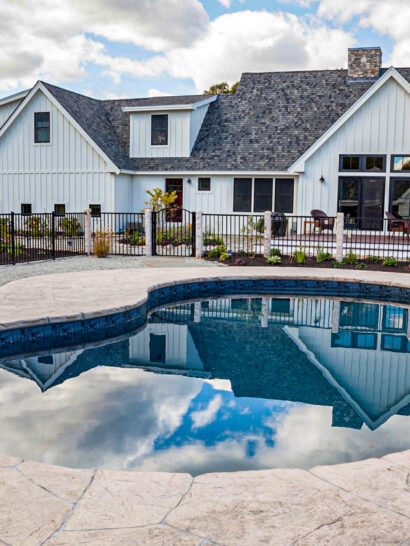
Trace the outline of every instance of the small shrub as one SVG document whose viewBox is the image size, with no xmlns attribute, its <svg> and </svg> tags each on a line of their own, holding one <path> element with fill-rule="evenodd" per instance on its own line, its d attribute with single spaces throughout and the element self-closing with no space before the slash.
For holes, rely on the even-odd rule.
<svg viewBox="0 0 410 546">
<path fill-rule="evenodd" d="M 397 259 L 393 257 L 387 257 L 382 263 L 383 266 L 393 267 L 397 267 L 398 265 Z"/>
<path fill-rule="evenodd" d="M 208 246 L 212 246 L 223 245 L 223 239 L 220 237 L 213 234 L 204 234 L 203 239 L 203 245 Z"/>
<path fill-rule="evenodd" d="M 41 220 L 41 217 L 37 216 L 30 216 L 25 222 L 25 228 L 28 234 L 33 237 L 37 237 L 44 236 L 47 230 L 47 226 L 46 222 Z"/>
<path fill-rule="evenodd" d="M 8 219 L 4 218 L 0 218 L 0 241 L 4 241 L 2 242 L 6 243 L 9 241 L 10 237 L 10 228 Z"/>
<path fill-rule="evenodd" d="M 369 262 L 370 263 L 374 263 L 383 262 L 383 257 L 379 256 L 368 256 L 367 259 Z"/>
<path fill-rule="evenodd" d="M 300 247 L 299 250 L 294 251 L 294 252 L 292 256 L 292 260 L 294 260 L 299 264 L 301 264 L 305 262 L 306 256 L 306 247 Z"/>
<path fill-rule="evenodd" d="M 272 248 L 270 251 L 270 255 L 271 257 L 276 256 L 280 256 L 281 254 L 281 253 L 280 249 L 276 248 Z"/>
<path fill-rule="evenodd" d="M 246 260 L 242 259 L 237 259 L 234 261 L 234 265 L 237 266 L 246 266 L 247 264 Z"/>
<path fill-rule="evenodd" d="M 323 247 L 318 246 L 318 250 L 316 258 L 317 263 L 321 263 L 325 261 L 331 261 L 332 259 L 332 255 L 328 252 L 324 252 L 322 248 Z"/>
<path fill-rule="evenodd" d="M 360 263 L 356 265 L 356 269 L 362 269 L 364 270 L 368 268 L 368 267 L 365 263 L 361 262 L 363 263 Z"/>
<path fill-rule="evenodd" d="M 94 242 L 94 252 L 97 257 L 102 258 L 107 257 L 109 254 L 111 249 L 111 245 L 112 233 L 107 230 L 95 233 Z"/>
<path fill-rule="evenodd" d="M 140 245 L 145 245 L 145 237 L 141 234 L 137 232 L 135 232 L 131 234 L 129 238 L 129 244 L 133 245 L 137 245 L 142 246 Z"/>
<path fill-rule="evenodd" d="M 229 254 L 226 252 L 222 252 L 219 257 L 220 262 L 221 261 L 225 261 L 229 258 Z"/>
<path fill-rule="evenodd" d="M 273 265 L 277 265 L 281 264 L 281 257 L 276 255 L 272 256 L 271 256 L 266 259 L 267 264 Z"/>
<path fill-rule="evenodd" d="M 65 217 L 60 219 L 58 223 L 58 229 L 64 232 L 64 236 L 71 237 L 78 236 L 82 231 L 81 225 L 75 217 L 69 218 Z"/>
<path fill-rule="evenodd" d="M 358 256 L 352 252 L 350 252 L 343 258 L 343 262 L 341 263 L 348 265 L 356 265 L 358 262 Z"/>
<path fill-rule="evenodd" d="M 332 265 L 332 267 L 337 268 L 343 267 L 343 263 L 341 262 L 333 262 Z"/>
<path fill-rule="evenodd" d="M 223 253 L 227 253 L 227 250 L 225 245 L 219 245 L 212 250 L 208 252 L 208 257 L 215 258 L 219 258 Z"/>
</svg>

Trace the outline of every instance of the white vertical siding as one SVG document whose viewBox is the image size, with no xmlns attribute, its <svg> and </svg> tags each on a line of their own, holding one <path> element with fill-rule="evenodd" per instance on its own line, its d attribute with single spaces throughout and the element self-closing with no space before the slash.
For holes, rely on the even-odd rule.
<svg viewBox="0 0 410 546">
<path fill-rule="evenodd" d="M 65 203 L 67 211 L 81 211 L 91 203 L 101 204 L 104 210 L 114 208 L 114 176 L 108 172 L 106 163 L 40 90 L 0 140 L 0 212 L 20 211 L 20 203 L 31 203 L 35 212 L 51 211 L 55 203 Z M 47 144 L 34 144 L 34 112 L 50 111 L 51 133 L 51 142 Z"/>
<path fill-rule="evenodd" d="M 151 116 L 158 112 L 136 113 L 130 113 L 130 157 L 188 157 L 190 153 L 190 111 L 163 112 L 168 115 L 168 145 L 164 146 L 151 145 Z"/>
<path fill-rule="evenodd" d="M 190 119 L 190 151 L 192 150 L 201 127 L 209 107 L 209 104 L 199 107 L 191 112 Z"/>
<path fill-rule="evenodd" d="M 7 104 L 0 106 L 0 127 L 1 127 L 18 106 L 20 104 L 21 100 L 17 100 Z"/>
<path fill-rule="evenodd" d="M 330 215 L 334 215 L 337 211 L 338 174 L 339 166 L 339 154 L 387 154 L 387 172 L 378 174 L 386 177 L 386 196 L 388 195 L 390 160 L 390 154 L 410 154 L 410 95 L 398 84 L 394 80 L 389 80 L 310 158 L 306 161 L 304 174 L 300 175 L 299 200 L 301 204 L 300 214 L 309 214 L 311 209 L 318 208 L 323 210 Z M 318 182 L 321 176 L 325 178 L 325 183 Z M 346 176 L 353 175 L 355 173 L 346 173 Z"/>
<path fill-rule="evenodd" d="M 140 212 L 134 200 L 134 189 L 135 185 L 133 176 L 121 174 L 122 175 L 112 175 L 114 188 L 114 208 L 107 212 Z"/>
</svg>

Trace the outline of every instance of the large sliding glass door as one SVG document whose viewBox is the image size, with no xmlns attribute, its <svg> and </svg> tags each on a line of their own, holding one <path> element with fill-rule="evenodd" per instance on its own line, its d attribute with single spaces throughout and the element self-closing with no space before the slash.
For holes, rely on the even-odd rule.
<svg viewBox="0 0 410 546">
<path fill-rule="evenodd" d="M 390 211 L 397 217 L 405 218 L 406 219 L 410 218 L 410 178 L 391 178 L 390 189 Z"/>
<path fill-rule="evenodd" d="M 339 177 L 339 194 L 338 211 L 344 213 L 346 217 L 346 223 L 350 228 L 367 229 L 382 229 L 382 221 L 384 213 L 384 205 L 385 179 L 380 177 Z"/>
</svg>

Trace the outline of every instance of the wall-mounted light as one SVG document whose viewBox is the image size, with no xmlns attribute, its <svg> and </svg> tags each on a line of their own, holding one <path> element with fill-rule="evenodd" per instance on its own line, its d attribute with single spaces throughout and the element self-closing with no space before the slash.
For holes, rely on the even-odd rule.
<svg viewBox="0 0 410 546">
<path fill-rule="evenodd" d="M 187 183 L 190 184 L 192 183 L 191 179 L 189 178 L 188 177 Z"/>
<path fill-rule="evenodd" d="M 322 175 L 319 180 L 319 181 L 321 184 L 325 182 L 325 180 L 323 176 L 324 175 Z"/>
</svg>

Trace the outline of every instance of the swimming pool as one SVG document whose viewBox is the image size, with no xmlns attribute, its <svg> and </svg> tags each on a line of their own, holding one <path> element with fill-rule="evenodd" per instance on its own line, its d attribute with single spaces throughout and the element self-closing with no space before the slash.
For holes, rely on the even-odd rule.
<svg viewBox="0 0 410 546">
<path fill-rule="evenodd" d="M 14 355 L 8 354 L 0 358 L 0 453 L 66 466 L 175 471 L 197 473 L 276 467 L 308 467 L 362 459 L 410 448 L 410 331 L 408 306 L 342 298 L 297 295 L 243 294 L 164 305 L 152 310 L 144 324 L 126 335 L 63 347 L 39 347 L 30 353 L 20 344 Z"/>
</svg>

